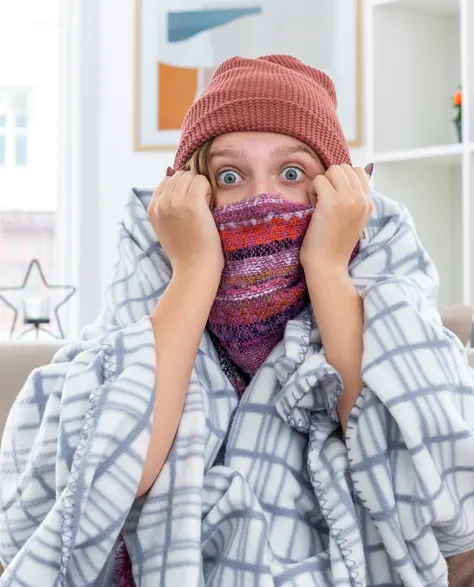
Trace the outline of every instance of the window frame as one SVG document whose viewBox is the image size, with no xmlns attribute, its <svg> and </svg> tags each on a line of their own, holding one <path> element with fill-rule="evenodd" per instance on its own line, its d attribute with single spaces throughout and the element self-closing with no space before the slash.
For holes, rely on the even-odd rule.
<svg viewBox="0 0 474 587">
<path fill-rule="evenodd" d="M 59 187 L 58 232 L 59 262 L 63 283 L 77 286 L 77 292 L 68 305 L 68 315 L 64 321 L 65 329 L 73 338 L 79 334 L 83 327 L 96 319 L 102 305 L 102 293 L 96 285 L 102 283 L 100 272 L 100 240 L 99 155 L 99 34 L 100 16 L 99 3 L 95 0 L 70 0 L 66 2 L 59 2 L 59 101 L 59 161 Z"/>
</svg>

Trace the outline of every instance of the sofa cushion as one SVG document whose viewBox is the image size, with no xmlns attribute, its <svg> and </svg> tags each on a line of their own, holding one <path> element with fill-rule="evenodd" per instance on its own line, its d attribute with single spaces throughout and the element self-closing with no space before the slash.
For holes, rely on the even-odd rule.
<svg viewBox="0 0 474 587">
<path fill-rule="evenodd" d="M 441 307 L 439 311 L 443 325 L 455 334 L 461 341 L 465 346 L 470 342 L 473 325 L 473 311 L 470 306 L 456 305 L 455 306 Z"/>
<path fill-rule="evenodd" d="M 36 368 L 51 362 L 56 352 L 67 343 L 65 340 L 39 341 L 0 341 L 0 436 L 1 437 L 8 413 L 15 398 L 23 386 L 25 381 L 30 373 Z"/>
</svg>

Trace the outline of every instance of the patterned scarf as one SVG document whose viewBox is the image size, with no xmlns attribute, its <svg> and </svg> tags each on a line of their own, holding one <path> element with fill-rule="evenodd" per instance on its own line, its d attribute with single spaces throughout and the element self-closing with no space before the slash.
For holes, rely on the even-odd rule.
<svg viewBox="0 0 474 587">
<path fill-rule="evenodd" d="M 243 393 L 249 381 L 275 346 L 282 339 L 287 322 L 293 320 L 309 300 L 303 269 L 299 260 L 300 249 L 314 209 L 310 205 L 288 202 L 278 195 L 261 194 L 253 198 L 228 205 L 213 212 L 221 238 L 225 260 L 225 265 L 219 289 L 209 317 L 208 329 L 219 354 L 222 366 L 239 393 Z"/>
<path fill-rule="evenodd" d="M 252 377 L 278 342 L 282 339 L 287 323 L 295 317 L 310 300 L 302 267 L 299 260 L 300 249 L 314 210 L 311 205 L 294 203 L 284 200 L 281 195 L 261 194 L 253 198 L 225 206 L 214 211 L 214 216 L 221 238 L 225 261 L 219 289 L 208 320 L 208 330 L 218 353 L 221 366 L 240 395 L 244 392 Z M 359 251 L 359 242 L 351 254 L 350 263 Z"/>
</svg>

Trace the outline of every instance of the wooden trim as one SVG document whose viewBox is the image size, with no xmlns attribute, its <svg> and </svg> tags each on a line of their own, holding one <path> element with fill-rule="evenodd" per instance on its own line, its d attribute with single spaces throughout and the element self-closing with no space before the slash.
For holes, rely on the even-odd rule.
<svg viewBox="0 0 474 587">
<path fill-rule="evenodd" d="M 362 138 L 361 134 L 362 124 L 362 53 L 362 41 L 363 37 L 362 30 L 362 0 L 356 0 L 357 3 L 356 8 L 357 15 L 356 32 L 356 49 L 355 53 L 356 65 L 356 135 L 354 140 L 348 142 L 348 147 L 358 147 L 362 145 Z"/>
</svg>

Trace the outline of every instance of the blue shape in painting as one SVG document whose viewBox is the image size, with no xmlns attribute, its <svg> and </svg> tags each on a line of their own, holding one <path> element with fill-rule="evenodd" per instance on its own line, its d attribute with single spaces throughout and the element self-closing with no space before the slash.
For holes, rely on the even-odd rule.
<svg viewBox="0 0 474 587">
<path fill-rule="evenodd" d="M 222 9 L 190 11 L 168 12 L 168 42 L 179 42 L 190 38 L 198 34 L 203 31 L 221 26 L 240 18 L 261 13 L 261 7 L 246 7 L 242 8 Z"/>
</svg>

